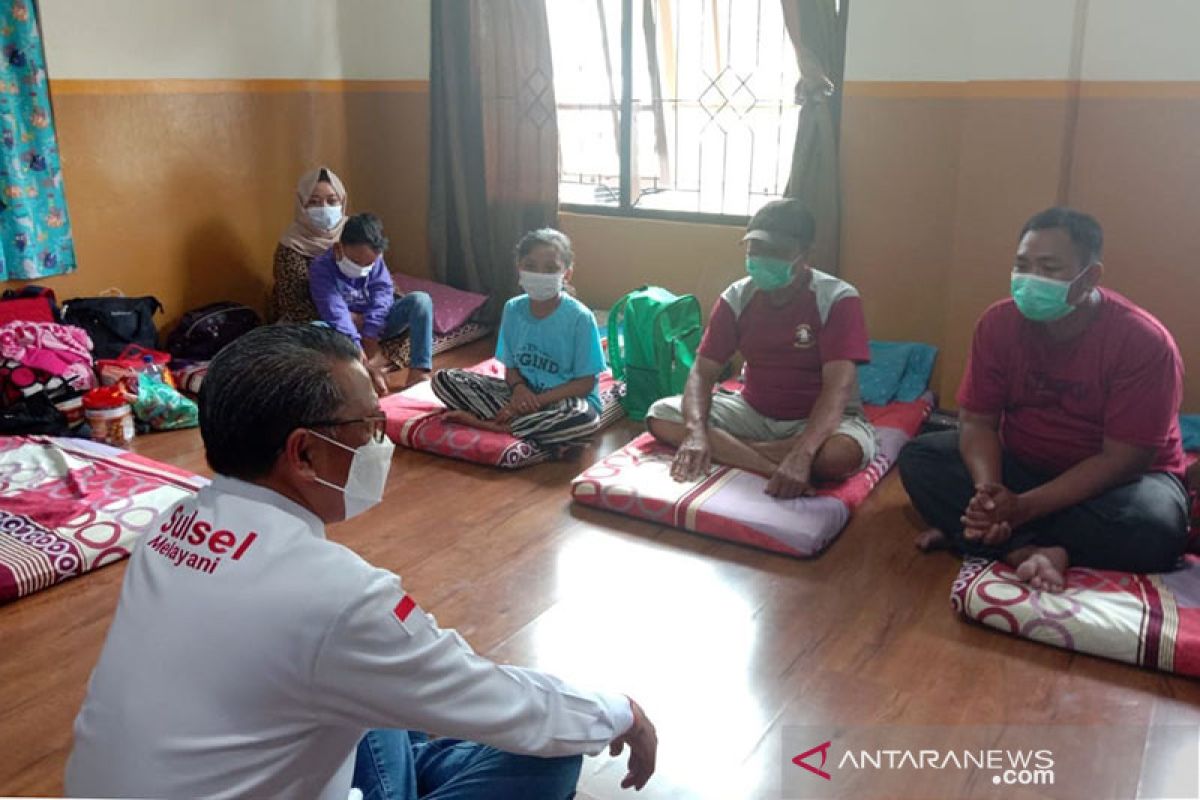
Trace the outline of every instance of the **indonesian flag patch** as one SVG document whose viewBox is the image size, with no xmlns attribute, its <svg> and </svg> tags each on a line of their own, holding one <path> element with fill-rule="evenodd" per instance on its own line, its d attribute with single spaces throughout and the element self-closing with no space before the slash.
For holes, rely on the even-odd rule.
<svg viewBox="0 0 1200 800">
<path fill-rule="evenodd" d="M 411 595 L 405 594 L 394 608 L 393 613 L 398 620 L 402 623 L 406 621 L 409 616 L 416 607 L 416 604 Z"/>
</svg>

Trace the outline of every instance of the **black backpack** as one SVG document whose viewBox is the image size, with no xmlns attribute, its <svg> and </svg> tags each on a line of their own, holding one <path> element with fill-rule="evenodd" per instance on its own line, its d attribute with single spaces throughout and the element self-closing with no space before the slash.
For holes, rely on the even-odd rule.
<svg viewBox="0 0 1200 800">
<path fill-rule="evenodd" d="M 147 349 L 154 349 L 157 345 L 157 332 L 153 319 L 155 313 L 162 310 L 162 305 L 154 296 L 136 298 L 116 297 L 77 298 L 68 301 L 63 305 L 62 314 L 64 323 L 82 328 L 89 334 L 93 343 L 93 354 L 95 359 L 116 359 L 129 344 L 136 344 Z"/>
<path fill-rule="evenodd" d="M 167 337 L 166 348 L 175 359 L 189 361 L 209 361 L 227 344 L 261 324 L 258 314 L 252 308 L 232 302 L 224 301 L 207 305 L 186 313 L 177 326 Z"/>
</svg>

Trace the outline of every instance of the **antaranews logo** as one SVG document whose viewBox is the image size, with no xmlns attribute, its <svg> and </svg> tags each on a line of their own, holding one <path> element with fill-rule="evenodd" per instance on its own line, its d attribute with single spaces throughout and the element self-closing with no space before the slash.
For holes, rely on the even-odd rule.
<svg viewBox="0 0 1200 800">
<path fill-rule="evenodd" d="M 988 749 L 984 750 L 890 749 L 845 750 L 837 760 L 835 768 L 840 772 L 874 770 L 878 771 L 925 770 L 974 770 L 992 772 L 991 783 L 997 785 L 1047 786 L 1054 784 L 1054 753 L 1048 749 L 1029 750 Z M 832 775 L 824 770 L 833 740 L 828 740 L 792 758 L 792 763 L 825 780 L 832 780 Z M 814 766 L 806 760 L 820 753 L 820 766 Z"/>
<path fill-rule="evenodd" d="M 1148 780 L 1158 789 L 1149 796 L 1200 799 L 1200 726 L 938 726 L 784 727 L 781 796 L 787 800 L 815 798 L 852 798 L 856 800 L 914 798 L 1017 798 L 1032 790 L 1041 798 L 1090 800 L 1097 796 L 1135 796 Z M 1152 753 L 1162 749 L 1161 761 L 1146 756 L 1138 764 L 1171 763 L 1176 770 L 1148 772 L 1131 768 L 1123 753 Z M 1176 753 L 1185 753 L 1188 764 L 1180 763 Z"/>
</svg>

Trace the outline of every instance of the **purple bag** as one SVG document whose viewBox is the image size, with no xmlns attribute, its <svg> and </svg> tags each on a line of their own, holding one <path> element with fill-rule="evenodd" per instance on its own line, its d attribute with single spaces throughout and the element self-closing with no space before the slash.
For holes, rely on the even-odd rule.
<svg viewBox="0 0 1200 800">
<path fill-rule="evenodd" d="M 167 338 L 166 348 L 176 360 L 207 361 L 212 359 L 223 347 L 261 323 L 259 316 L 252 308 L 232 302 L 224 301 L 207 305 L 187 312 Z"/>
</svg>

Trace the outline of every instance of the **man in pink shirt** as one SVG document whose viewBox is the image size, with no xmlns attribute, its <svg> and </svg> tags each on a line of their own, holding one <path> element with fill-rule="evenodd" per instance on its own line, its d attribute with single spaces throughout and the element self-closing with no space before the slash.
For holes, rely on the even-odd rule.
<svg viewBox="0 0 1200 800">
<path fill-rule="evenodd" d="M 1183 364 L 1172 336 L 1158 320 L 1114 291 L 1100 288 L 1102 231 L 1095 218 L 1068 208 L 1051 208 L 1032 217 L 1021 231 L 1011 282 L 1012 297 L 993 304 L 977 323 L 965 376 L 959 389 L 960 431 L 922 435 L 902 451 L 898 464 L 901 478 L 917 510 L 932 527 L 916 541 L 924 550 L 948 545 L 966 554 L 1004 560 L 1035 588 L 1060 592 L 1068 565 L 1136 572 L 1162 572 L 1175 568 L 1186 544 L 1188 507 L 1178 415 L 1182 397 Z"/>
<path fill-rule="evenodd" d="M 648 429 L 659 439 L 678 448 L 671 470 L 675 480 L 690 481 L 707 472 L 713 461 L 768 475 L 767 493 L 780 499 L 812 494 L 814 482 L 842 479 L 864 467 L 877 453 L 877 436 L 862 411 L 855 364 L 869 361 L 868 339 L 859 294 L 851 284 L 809 266 L 807 258 L 815 230 L 812 216 L 798 200 L 770 201 L 751 218 L 745 237 L 747 276 L 728 287 L 714 306 L 683 395 L 659 400 L 648 410 Z M 712 393 L 725 367 L 739 351 L 746 361 L 744 391 Z"/>
</svg>

